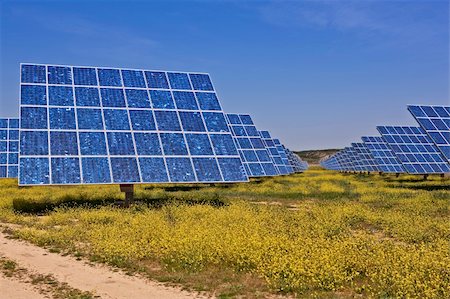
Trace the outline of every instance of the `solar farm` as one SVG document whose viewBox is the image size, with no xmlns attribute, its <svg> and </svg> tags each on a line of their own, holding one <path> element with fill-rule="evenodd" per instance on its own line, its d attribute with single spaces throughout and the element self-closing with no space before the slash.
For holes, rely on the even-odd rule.
<svg viewBox="0 0 450 299">
<path fill-rule="evenodd" d="M 347 172 L 395 173 L 399 175 L 403 173 L 422 175 L 426 178 L 431 174 L 448 175 L 450 171 L 449 159 L 450 155 L 450 106 L 411 105 L 406 108 L 418 122 L 419 127 L 403 126 L 380 126 L 376 127 L 381 136 L 362 136 L 362 143 L 354 143 L 333 155 L 323 159 L 320 163 L 324 168 Z"/>
<path fill-rule="evenodd" d="M 261 128 L 249 112 L 230 113 L 224 110 L 208 73 L 24 63 L 20 65 L 20 100 L 17 104 L 20 115 L 0 119 L 0 195 L 0 220 L 9 235 L 63 253 L 99 263 L 153 280 L 168 282 L 187 289 L 192 296 L 244 297 L 257 298 L 274 296 L 325 297 L 404 297 L 445 298 L 450 296 L 449 243 L 450 106 L 411 105 L 407 107 L 418 126 L 377 126 L 378 135 L 365 136 L 313 165 L 307 163 L 265 128 Z M 76 293 L 94 299 L 95 289 Z"/>
</svg>

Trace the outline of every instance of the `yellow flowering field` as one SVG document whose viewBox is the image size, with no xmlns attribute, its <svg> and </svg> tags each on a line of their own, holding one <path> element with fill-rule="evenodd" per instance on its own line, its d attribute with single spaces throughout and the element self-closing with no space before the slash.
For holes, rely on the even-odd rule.
<svg viewBox="0 0 450 299">
<path fill-rule="evenodd" d="M 119 208 L 116 202 L 123 197 L 118 186 L 44 187 L 18 188 L 15 180 L 2 180 L 0 187 L 0 218 L 2 222 L 20 224 L 11 233 L 18 237 L 55 250 L 80 256 L 146 275 L 154 279 L 182 285 L 192 290 L 203 290 L 220 297 L 267 297 L 273 294 L 310 298 L 351 298 L 360 296 L 374 298 L 450 298 L 450 180 L 431 176 L 425 181 L 420 177 L 403 175 L 398 178 L 391 176 L 344 174 L 313 168 L 302 174 L 257 180 L 247 184 L 202 186 L 190 185 L 150 185 L 138 186 L 136 192 L 137 202 L 129 209 Z"/>
</svg>

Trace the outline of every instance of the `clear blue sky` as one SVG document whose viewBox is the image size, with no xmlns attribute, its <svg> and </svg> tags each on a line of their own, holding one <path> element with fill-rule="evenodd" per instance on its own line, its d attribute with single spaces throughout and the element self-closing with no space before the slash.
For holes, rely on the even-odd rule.
<svg viewBox="0 0 450 299">
<path fill-rule="evenodd" d="M 376 125 L 415 125 L 414 121 L 406 109 L 406 104 L 449 104 L 449 1 L 288 1 L 0 1 L 1 36 L 0 83 L 0 117 L 18 115 L 19 62 L 28 62 L 210 72 L 225 112 L 250 113 L 260 129 L 267 129 L 293 150 L 343 147 L 359 140 L 361 135 L 376 134 Z"/>
</svg>

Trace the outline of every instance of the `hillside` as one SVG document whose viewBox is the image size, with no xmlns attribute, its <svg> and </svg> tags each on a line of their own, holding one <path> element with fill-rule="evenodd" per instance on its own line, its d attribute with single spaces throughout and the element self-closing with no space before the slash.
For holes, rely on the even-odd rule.
<svg viewBox="0 0 450 299">
<path fill-rule="evenodd" d="M 313 150 L 299 151 L 295 151 L 296 154 L 302 159 L 310 164 L 319 164 L 320 159 L 321 159 L 329 155 L 336 153 L 340 149 L 325 149 L 323 150 Z"/>
</svg>

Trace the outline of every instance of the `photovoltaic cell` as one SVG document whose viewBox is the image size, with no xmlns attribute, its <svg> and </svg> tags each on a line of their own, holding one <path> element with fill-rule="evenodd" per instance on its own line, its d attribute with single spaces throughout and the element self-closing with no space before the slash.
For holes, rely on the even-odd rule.
<svg viewBox="0 0 450 299">
<path fill-rule="evenodd" d="M 0 178 L 18 178 L 18 171 L 19 137 L 19 119 L 15 118 L 0 118 Z"/>
<path fill-rule="evenodd" d="M 387 173 L 402 173 L 406 172 L 402 164 L 394 153 L 385 141 L 381 136 L 363 136 L 361 139 L 367 147 L 371 153 L 377 165 L 378 165 L 379 171 Z"/>
<path fill-rule="evenodd" d="M 239 182 L 248 181 L 245 170 L 208 74 L 88 67 L 21 64 L 21 135 L 19 164 L 20 168 L 19 185 L 60 184 L 101 184 L 124 183 L 196 182 Z"/>
<path fill-rule="evenodd" d="M 226 116 L 237 148 L 241 157 L 246 172 L 249 177 L 273 176 L 278 174 L 276 169 L 262 140 L 252 120 L 250 115 L 242 114 L 227 114 Z"/>
<path fill-rule="evenodd" d="M 420 125 L 423 130 L 425 130 L 428 135 L 433 141 L 440 150 L 445 157 L 450 163 L 450 106 L 419 106 L 411 105 L 407 108 L 415 118 Z"/>
<path fill-rule="evenodd" d="M 413 174 L 447 173 L 450 172 L 450 166 L 448 162 L 425 131 L 420 127 L 408 127 L 386 126 L 379 126 L 377 129 L 397 157 L 404 166 L 407 172 Z"/>
</svg>

